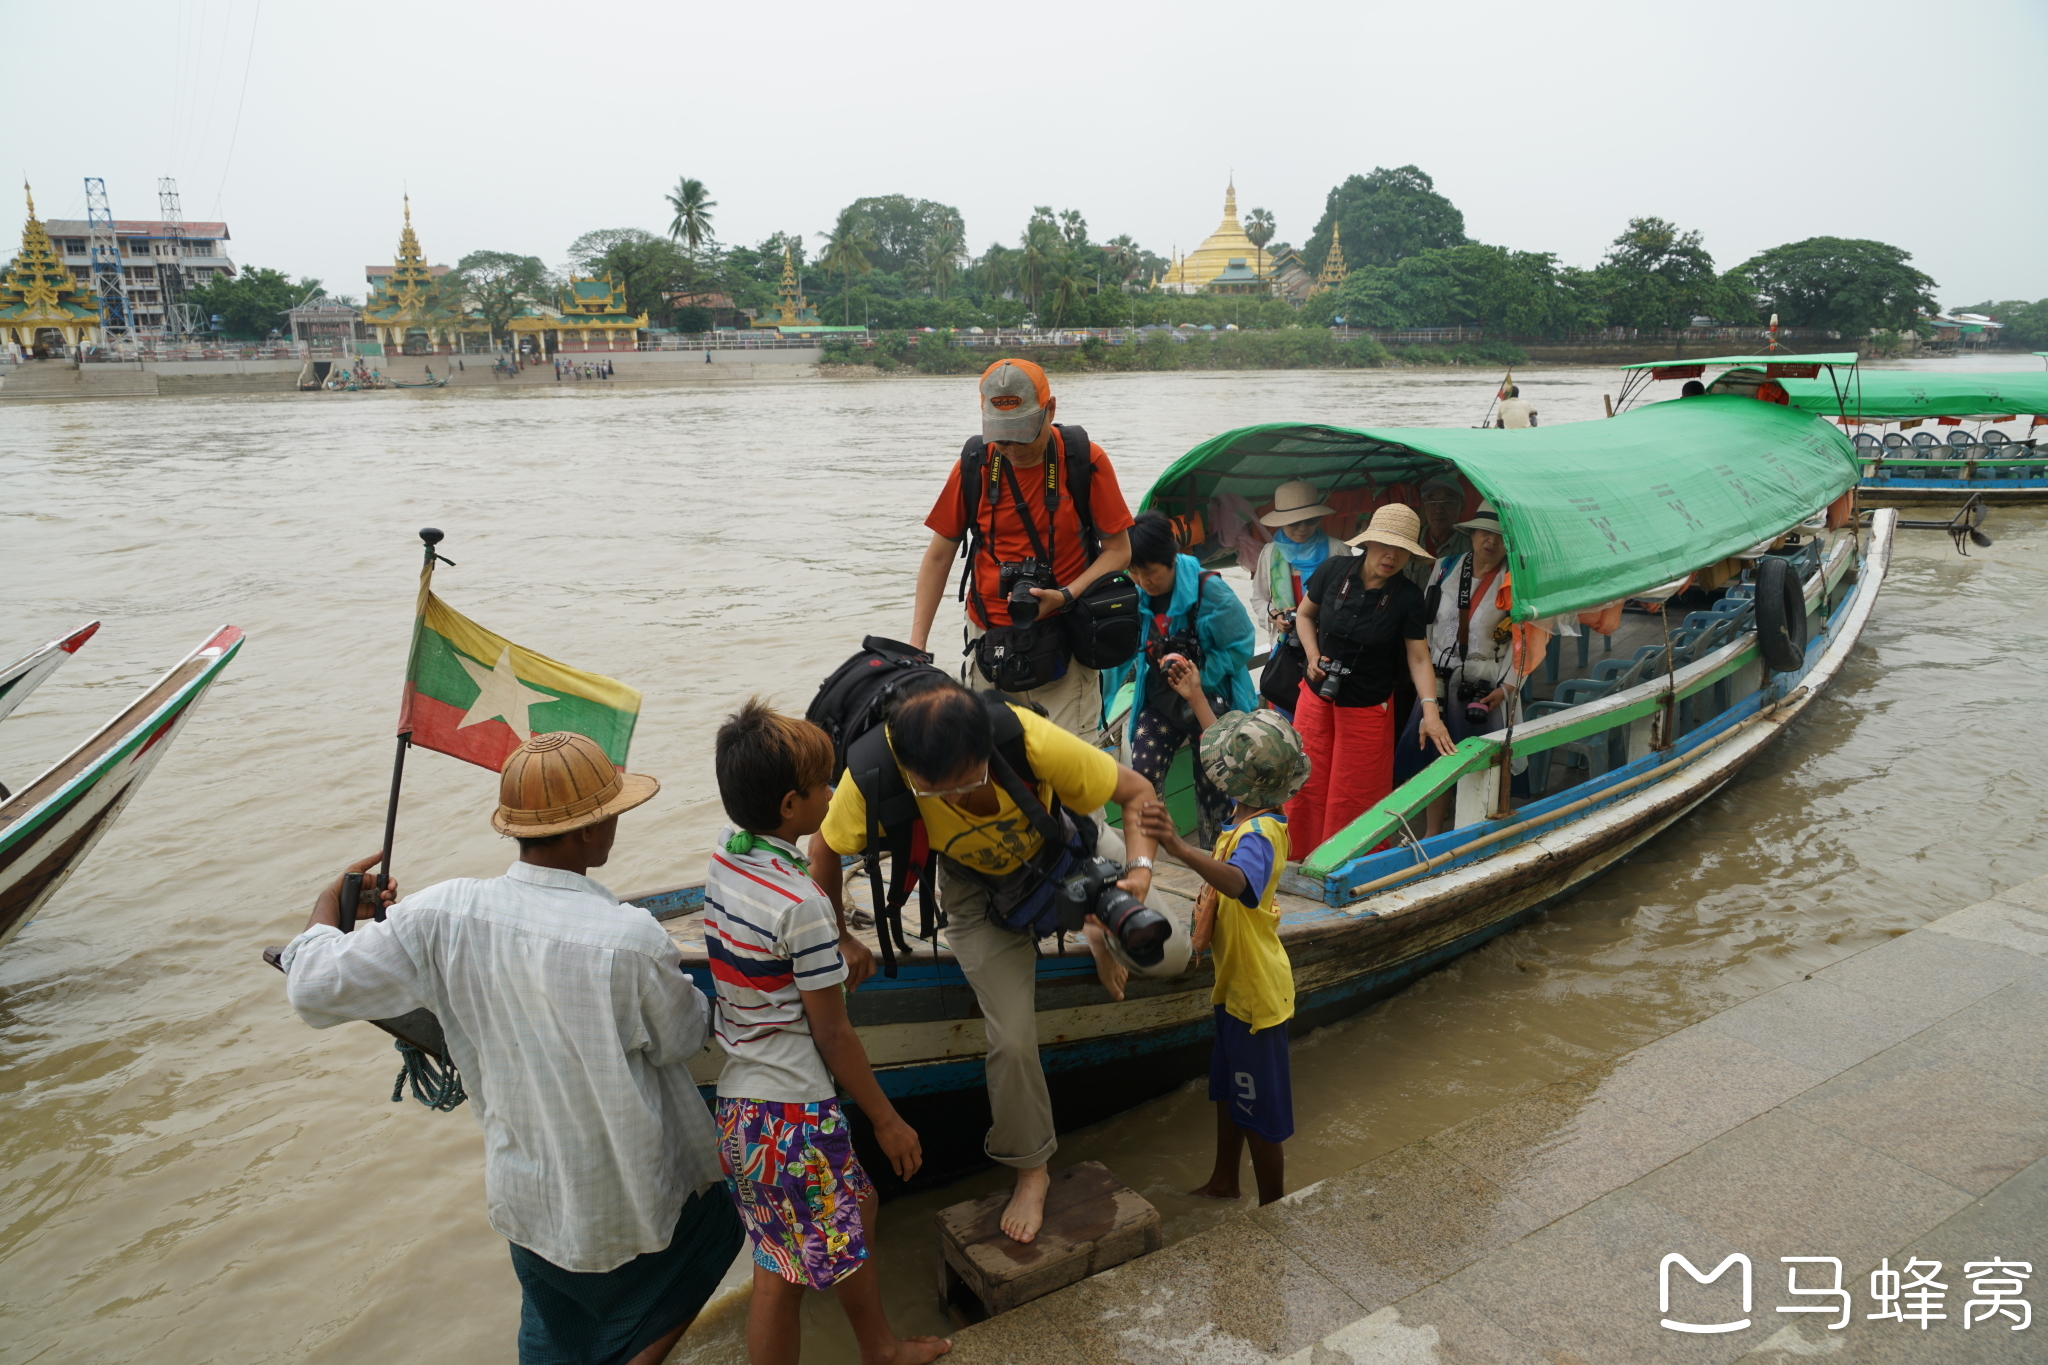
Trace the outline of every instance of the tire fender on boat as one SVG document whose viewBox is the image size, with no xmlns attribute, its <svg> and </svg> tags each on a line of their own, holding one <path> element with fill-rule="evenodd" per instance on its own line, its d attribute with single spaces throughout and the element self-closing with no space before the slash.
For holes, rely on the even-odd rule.
<svg viewBox="0 0 2048 1365">
<path fill-rule="evenodd" d="M 1774 673 L 1793 671 L 1803 665 L 1808 638 L 1808 625 L 1803 586 L 1788 560 L 1775 556 L 1766 556 L 1757 561 L 1755 607 L 1759 650 L 1765 665 Z"/>
</svg>

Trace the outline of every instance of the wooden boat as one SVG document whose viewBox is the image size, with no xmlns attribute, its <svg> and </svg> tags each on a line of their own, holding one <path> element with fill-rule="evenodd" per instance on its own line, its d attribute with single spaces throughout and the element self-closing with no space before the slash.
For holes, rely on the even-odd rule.
<svg viewBox="0 0 2048 1365">
<path fill-rule="evenodd" d="M 1376 430 L 1283 422 L 1243 428 L 1206 441 L 1162 475 L 1143 503 L 1194 526 L 1217 526 L 1216 499 L 1235 492 L 1254 502 L 1288 479 L 1311 480 L 1325 495 L 1388 488 L 1454 472 L 1501 509 L 1521 614 L 1548 618 L 1661 591 L 1665 612 L 1628 615 L 1597 663 L 1557 647 L 1531 688 L 1539 701 L 1514 729 L 1469 739 L 1289 869 L 1279 902 L 1297 987 L 1296 1035 L 1344 1018 L 1566 898 L 1717 791 L 1790 726 L 1843 666 L 1870 615 L 1888 565 L 1896 512 L 1878 511 L 1867 535 L 1853 521 L 1830 533 L 1823 521 L 1859 474 L 1848 440 L 1833 426 L 1785 407 L 1727 396 L 1651 406 L 1612 420 L 1524 430 Z M 1060 1130 L 1091 1124 L 1207 1073 L 1212 1025 L 1208 966 L 1171 980 L 1132 979 L 1124 1003 L 1105 997 L 1083 945 L 1046 943 L 1038 963 L 1039 1046 Z M 884 1090 L 921 1136 L 926 1163 L 918 1183 L 938 1183 L 983 1164 L 985 1038 L 972 993 L 940 934 L 901 962 L 896 978 L 875 977 L 848 1001 Z M 1716 586 L 1711 606 L 1675 623 L 1678 581 L 1710 568 L 1729 573 L 1746 564 L 1756 576 L 1788 581 L 1809 641 L 1777 670 L 1763 661 L 1755 613 L 1787 611 L 1788 601 L 1758 605 L 1747 581 Z M 701 882 L 628 897 L 665 922 L 698 986 L 713 990 L 703 939 Z M 421 1010 L 379 1026 L 437 1054 L 439 1025 Z M 1414 839 L 1425 806 L 1454 789 L 1455 825 L 1435 838 Z M 1188 902 L 1200 886 L 1191 870 L 1163 860 L 1154 885 Z M 1212 564 L 1229 564 L 1235 551 L 1200 530 L 1190 551 Z M 691 1063 L 700 1084 L 714 1083 L 723 1059 L 709 1048 Z M 847 878 L 850 909 L 865 896 L 864 878 Z M 878 1158 L 868 1168 L 891 1191 L 899 1188 Z"/>
<path fill-rule="evenodd" d="M 1857 369 L 1840 388 L 1815 381 L 1785 380 L 1791 405 L 1855 428 L 1854 445 L 1864 467 L 1857 500 L 1864 506 L 1958 505 L 1970 500 L 1991 506 L 2048 503 L 2048 452 L 2038 435 L 2048 424 L 2048 374 Z"/>
<path fill-rule="evenodd" d="M 243 636 L 237 627 L 223 626 L 79 747 L 0 806 L 0 948 L 28 922 L 107 831 L 182 728 L 197 703 L 239 649 Z"/>
<path fill-rule="evenodd" d="M 396 389 L 437 389 L 446 387 L 452 375 L 445 375 L 437 379 L 432 377 L 429 370 L 429 378 L 423 381 L 402 381 L 394 379 L 388 381 L 388 387 Z"/>
<path fill-rule="evenodd" d="M 0 719 L 4 719 L 21 704 L 32 691 L 95 634 L 101 622 L 95 620 L 64 637 L 49 643 L 0 670 Z M 7 794 L 4 786 L 0 786 L 0 798 Z"/>
</svg>

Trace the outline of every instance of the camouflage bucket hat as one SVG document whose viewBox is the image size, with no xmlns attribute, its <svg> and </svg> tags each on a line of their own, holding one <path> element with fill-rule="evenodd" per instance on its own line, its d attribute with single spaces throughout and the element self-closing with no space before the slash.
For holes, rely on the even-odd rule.
<svg viewBox="0 0 2048 1365">
<path fill-rule="evenodd" d="M 1222 716 L 1200 737 L 1200 758 L 1209 781 L 1234 800 L 1253 806 L 1281 806 L 1301 789 L 1310 774 L 1311 764 L 1293 727 L 1274 710 L 1234 711 Z"/>
</svg>

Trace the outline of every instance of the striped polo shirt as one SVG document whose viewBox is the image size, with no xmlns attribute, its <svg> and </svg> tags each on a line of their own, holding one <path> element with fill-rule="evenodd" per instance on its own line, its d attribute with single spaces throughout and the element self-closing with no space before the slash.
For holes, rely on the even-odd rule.
<svg viewBox="0 0 2048 1365">
<path fill-rule="evenodd" d="M 735 830 L 722 831 L 705 882 L 705 943 L 717 994 L 713 1034 L 728 1057 L 717 1086 L 720 1097 L 806 1104 L 835 1097 L 835 1084 L 809 1033 L 801 992 L 839 987 L 847 978 L 846 964 L 838 949 L 839 929 L 831 904 L 798 863 L 795 846 L 771 836 L 759 836 L 763 845 L 738 856 L 724 850 Z"/>
</svg>

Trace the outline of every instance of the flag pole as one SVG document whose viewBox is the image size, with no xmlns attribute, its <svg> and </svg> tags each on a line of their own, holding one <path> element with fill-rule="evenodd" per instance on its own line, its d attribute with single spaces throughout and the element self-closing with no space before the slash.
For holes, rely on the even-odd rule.
<svg viewBox="0 0 2048 1365">
<path fill-rule="evenodd" d="M 406 754 L 410 746 L 410 729 L 397 734 L 392 776 L 388 799 L 381 859 L 375 885 L 380 892 L 389 886 L 397 810 L 400 798 Z M 439 555 L 436 548 L 445 536 L 439 529 L 427 527 L 418 532 L 423 545 L 423 563 L 421 585 L 422 600 L 429 589 L 436 561 L 453 565 L 453 561 Z M 380 921 L 385 920 L 385 909 L 380 895 L 374 916 Z M 344 909 L 344 931 L 351 927 L 352 913 Z"/>
</svg>

